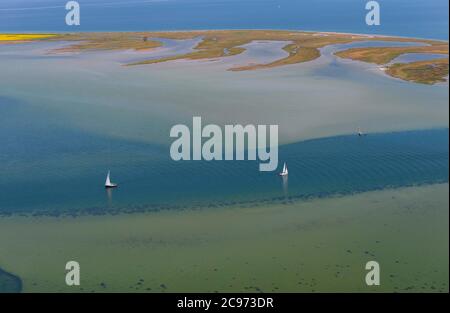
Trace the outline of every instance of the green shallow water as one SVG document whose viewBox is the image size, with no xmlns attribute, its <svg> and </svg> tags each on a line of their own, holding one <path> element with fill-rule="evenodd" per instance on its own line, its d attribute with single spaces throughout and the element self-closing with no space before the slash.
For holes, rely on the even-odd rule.
<svg viewBox="0 0 450 313">
<path fill-rule="evenodd" d="M 448 184 L 442 184 L 377 191 L 348 196 L 251 207 L 236 205 L 219 210 L 209 209 L 97 216 L 65 217 L 0 217 L 0 267 L 21 276 L 25 292 L 261 292 L 448 292 Z M 64 265 L 69 260 L 79 261 L 81 268 L 81 286 L 69 287 L 64 284 Z M 381 269 L 381 285 L 369 287 L 365 283 L 365 263 L 372 260 L 379 262 Z"/>
</svg>

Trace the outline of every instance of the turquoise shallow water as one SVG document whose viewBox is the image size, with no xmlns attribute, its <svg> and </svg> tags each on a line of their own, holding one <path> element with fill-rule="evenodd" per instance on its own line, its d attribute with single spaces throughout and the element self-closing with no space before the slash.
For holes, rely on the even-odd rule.
<svg viewBox="0 0 450 313">
<path fill-rule="evenodd" d="M 22 124 L 20 120 L 13 123 L 3 123 L 0 127 L 0 142 L 2 149 L 0 156 L 0 191 L 0 214 L 26 212 L 53 214 L 63 212 L 113 213 L 118 210 L 127 211 L 156 210 L 163 208 L 181 208 L 195 206 L 218 206 L 228 204 L 279 201 L 367 191 L 382 188 L 442 182 L 448 182 L 448 129 L 441 129 L 373 134 L 361 137 L 354 135 L 331 137 L 300 142 L 280 147 L 279 169 L 286 160 L 291 171 L 287 180 L 278 177 L 276 172 L 258 172 L 258 161 L 186 161 L 176 162 L 170 159 L 168 146 L 140 143 L 95 135 L 91 133 L 43 126 Z M 120 184 L 118 189 L 106 192 L 103 187 L 105 175 L 110 167 L 113 180 Z M 7 113 L 8 101 L 3 99 L 0 109 Z"/>
</svg>

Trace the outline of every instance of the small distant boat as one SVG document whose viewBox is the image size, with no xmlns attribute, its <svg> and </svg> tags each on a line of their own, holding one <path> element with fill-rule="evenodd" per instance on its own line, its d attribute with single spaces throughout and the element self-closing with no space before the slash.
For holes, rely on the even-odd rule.
<svg viewBox="0 0 450 313">
<path fill-rule="evenodd" d="M 110 171 L 108 171 L 108 172 L 105 184 L 105 188 L 114 188 L 118 186 L 117 184 L 111 182 L 110 177 Z"/>
<path fill-rule="evenodd" d="M 286 163 L 284 163 L 283 167 L 282 172 L 279 173 L 280 176 L 287 176 L 288 174 L 288 169 Z"/>
<path fill-rule="evenodd" d="M 357 131 L 358 136 L 360 136 L 360 137 L 365 135 L 359 127 Z"/>
</svg>

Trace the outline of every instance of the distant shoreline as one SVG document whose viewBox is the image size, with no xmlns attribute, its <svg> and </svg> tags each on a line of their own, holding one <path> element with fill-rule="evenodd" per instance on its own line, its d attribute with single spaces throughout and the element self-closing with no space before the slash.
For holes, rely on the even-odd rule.
<svg viewBox="0 0 450 313">
<path fill-rule="evenodd" d="M 70 31 L 55 31 L 51 30 L 45 31 L 35 31 L 31 30 L 25 31 L 4 31 L 0 30 L 0 34 L 56 34 L 60 35 L 65 34 L 74 34 L 81 33 L 79 34 L 100 33 L 133 33 L 150 32 L 155 33 L 162 32 L 167 33 L 190 32 L 222 31 L 283 31 L 294 32 L 317 33 L 324 33 L 340 35 L 349 35 L 373 37 L 390 37 L 419 40 L 431 40 L 449 43 L 449 39 L 426 37 L 406 36 L 391 34 L 356 33 L 354 32 L 339 32 L 333 31 L 301 29 L 278 28 L 211 28 L 209 29 L 174 29 L 170 30 L 160 29 L 122 30 L 94 30 Z"/>
</svg>

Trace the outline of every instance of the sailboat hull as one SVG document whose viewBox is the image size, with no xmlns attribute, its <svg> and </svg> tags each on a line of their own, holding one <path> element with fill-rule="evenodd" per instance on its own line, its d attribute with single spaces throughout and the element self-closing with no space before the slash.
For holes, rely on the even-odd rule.
<svg viewBox="0 0 450 313">
<path fill-rule="evenodd" d="M 119 187 L 116 185 L 105 185 L 106 190 L 107 189 Z"/>
</svg>

